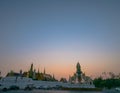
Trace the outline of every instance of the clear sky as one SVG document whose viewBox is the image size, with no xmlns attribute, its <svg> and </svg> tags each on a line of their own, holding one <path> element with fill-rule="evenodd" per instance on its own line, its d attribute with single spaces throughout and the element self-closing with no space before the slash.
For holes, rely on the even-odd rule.
<svg viewBox="0 0 120 93">
<path fill-rule="evenodd" d="M 37 70 L 39 68 L 42 73 L 45 66 L 47 73 L 54 74 L 56 78 L 64 77 L 68 78 L 68 76 L 74 74 L 75 70 L 76 63 L 79 61 L 82 67 L 82 71 L 91 76 L 98 76 L 101 72 L 106 71 L 106 72 L 111 71 L 116 73 L 120 73 L 120 13 L 120 0 L 0 0 L 0 70 L 4 76 L 8 71 L 13 70 L 17 72 L 21 69 L 24 71 L 28 71 L 32 62 Z"/>
</svg>

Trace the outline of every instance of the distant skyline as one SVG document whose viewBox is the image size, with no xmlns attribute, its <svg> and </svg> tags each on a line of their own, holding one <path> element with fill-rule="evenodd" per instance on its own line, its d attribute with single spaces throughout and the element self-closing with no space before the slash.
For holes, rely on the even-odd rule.
<svg viewBox="0 0 120 93">
<path fill-rule="evenodd" d="M 24 71 L 28 71 L 31 63 L 33 63 L 37 71 L 38 67 L 42 73 L 45 67 L 47 73 L 54 74 L 56 78 L 64 77 L 68 78 L 68 76 L 73 74 L 76 70 L 76 64 L 78 60 L 81 65 L 82 71 L 89 75 L 94 77 L 100 75 L 103 71 L 107 72 L 111 71 L 115 73 L 120 73 L 120 68 L 119 70 L 120 64 L 120 0 L 33 0 L 0 0 L 0 70 L 4 76 L 5 76 L 8 71 L 13 70 L 17 72 L 21 69 Z"/>
</svg>

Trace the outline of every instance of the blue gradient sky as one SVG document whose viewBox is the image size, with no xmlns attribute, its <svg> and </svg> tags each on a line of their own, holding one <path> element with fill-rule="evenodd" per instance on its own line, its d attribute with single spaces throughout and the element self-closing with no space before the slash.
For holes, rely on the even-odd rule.
<svg viewBox="0 0 120 93">
<path fill-rule="evenodd" d="M 120 65 L 120 0 L 33 0 L 35 1 L 29 0 L 0 0 L 0 71 L 2 71 L 2 75 L 4 75 L 11 70 L 18 71 L 22 68 L 26 72 L 29 68 L 31 63 L 34 63 L 35 68 L 43 71 L 44 67 L 46 68 L 46 72 L 53 74 L 58 78 L 62 77 L 68 77 L 68 75 L 72 75 L 73 72 L 75 72 L 75 66 L 78 60 L 82 66 L 82 70 L 86 72 L 87 75 L 97 76 L 104 71 L 112 71 L 116 73 L 120 71 L 119 67 Z"/>
</svg>

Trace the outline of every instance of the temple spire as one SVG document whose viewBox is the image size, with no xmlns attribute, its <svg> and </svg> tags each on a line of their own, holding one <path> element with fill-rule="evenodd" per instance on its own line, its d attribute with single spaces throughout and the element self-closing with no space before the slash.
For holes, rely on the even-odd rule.
<svg viewBox="0 0 120 93">
<path fill-rule="evenodd" d="M 29 72 L 29 78 L 33 78 L 33 64 L 32 62 Z"/>
<path fill-rule="evenodd" d="M 81 81 L 81 73 L 82 75 L 81 67 L 79 63 L 79 61 L 76 66 L 76 73 L 79 84 Z"/>
<path fill-rule="evenodd" d="M 36 69 L 34 69 L 33 74 L 33 78 L 35 81 L 36 77 Z"/>
<path fill-rule="evenodd" d="M 40 72 L 39 71 L 39 67 L 38 70 L 38 75 Z"/>
<path fill-rule="evenodd" d="M 46 74 L 45 67 L 44 69 L 44 74 Z"/>
</svg>

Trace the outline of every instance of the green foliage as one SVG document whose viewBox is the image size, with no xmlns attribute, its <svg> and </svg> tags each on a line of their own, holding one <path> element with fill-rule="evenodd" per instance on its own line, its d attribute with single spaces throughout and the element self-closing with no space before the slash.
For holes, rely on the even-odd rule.
<svg viewBox="0 0 120 93">
<path fill-rule="evenodd" d="M 120 79 L 111 78 L 109 79 L 105 79 L 105 80 L 100 77 L 95 79 L 94 79 L 93 83 L 94 83 L 96 87 L 101 88 L 110 88 L 108 89 L 116 87 L 120 87 Z"/>
</svg>

